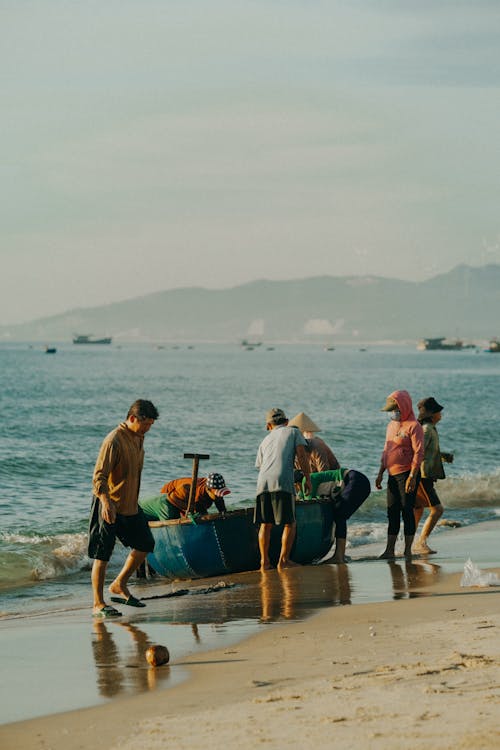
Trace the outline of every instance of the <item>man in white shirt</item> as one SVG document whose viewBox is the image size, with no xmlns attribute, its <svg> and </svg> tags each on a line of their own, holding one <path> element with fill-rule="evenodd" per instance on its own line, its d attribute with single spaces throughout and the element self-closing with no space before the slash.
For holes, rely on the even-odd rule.
<svg viewBox="0 0 500 750">
<path fill-rule="evenodd" d="M 257 483 L 254 523 L 260 524 L 259 535 L 259 546 L 261 558 L 261 571 L 270 569 L 269 548 L 272 525 L 283 525 L 280 556 L 277 566 L 278 570 L 297 565 L 289 558 L 296 533 L 295 508 L 294 463 L 296 457 L 305 477 L 306 485 L 310 492 L 310 475 L 309 464 L 305 447 L 307 443 L 298 428 L 288 426 L 288 420 L 282 409 L 272 408 L 266 413 L 266 427 L 268 434 L 259 447 L 256 460 L 256 467 L 259 471 Z"/>
</svg>

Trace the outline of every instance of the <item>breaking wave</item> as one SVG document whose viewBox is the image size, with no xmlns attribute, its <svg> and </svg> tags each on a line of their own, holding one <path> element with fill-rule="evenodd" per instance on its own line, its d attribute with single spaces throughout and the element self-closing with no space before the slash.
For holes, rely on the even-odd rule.
<svg viewBox="0 0 500 750">
<path fill-rule="evenodd" d="M 66 576 L 87 569 L 89 565 L 86 552 L 87 544 L 87 537 L 86 533 L 50 535 L 3 533 L 0 536 L 1 547 L 0 558 L 0 589 L 10 588 L 15 585 L 28 584 L 34 581 L 47 580 Z"/>
</svg>

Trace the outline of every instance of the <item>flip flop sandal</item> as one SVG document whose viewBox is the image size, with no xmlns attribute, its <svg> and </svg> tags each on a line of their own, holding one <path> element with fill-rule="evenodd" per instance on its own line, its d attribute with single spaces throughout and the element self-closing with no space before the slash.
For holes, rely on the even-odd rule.
<svg viewBox="0 0 500 750">
<path fill-rule="evenodd" d="M 93 617 L 102 619 L 109 618 L 114 618 L 122 616 L 122 613 L 115 608 L 109 605 L 107 605 L 102 608 L 96 612 L 93 612 Z"/>
<path fill-rule="evenodd" d="M 128 598 L 116 596 L 112 596 L 110 597 L 113 602 L 133 607 L 140 608 L 146 607 L 146 605 L 138 599 L 131 594 Z"/>
</svg>

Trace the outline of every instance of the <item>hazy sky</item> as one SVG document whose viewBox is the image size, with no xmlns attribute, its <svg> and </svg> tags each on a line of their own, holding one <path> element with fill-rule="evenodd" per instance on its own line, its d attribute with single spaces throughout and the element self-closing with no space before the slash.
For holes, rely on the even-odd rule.
<svg viewBox="0 0 500 750">
<path fill-rule="evenodd" d="M 496 0 L 79 0 L 0 0 L 1 158 L 0 244 L 0 325 L 182 286 L 228 287 L 259 278 L 286 279 L 306 276 L 367 274 L 422 279 L 464 263 L 500 262 L 500 2 Z"/>
</svg>

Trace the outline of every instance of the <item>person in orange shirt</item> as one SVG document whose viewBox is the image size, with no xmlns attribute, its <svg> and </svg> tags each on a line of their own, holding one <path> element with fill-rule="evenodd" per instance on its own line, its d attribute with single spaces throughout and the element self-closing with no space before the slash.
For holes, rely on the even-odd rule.
<svg viewBox="0 0 500 750">
<path fill-rule="evenodd" d="M 420 468 L 424 455 L 424 443 L 423 428 L 414 415 L 411 397 L 406 390 L 397 390 L 389 395 L 382 410 L 390 413 L 391 419 L 387 427 L 385 444 L 383 449 L 379 471 L 375 483 L 377 489 L 381 490 L 384 471 L 388 470 L 387 499 L 388 531 L 386 548 L 380 557 L 384 559 L 395 558 L 395 547 L 400 528 L 401 518 L 403 518 L 405 542 L 404 556 L 411 559 L 411 550 L 416 528 L 414 512 L 415 498 L 420 475 Z"/>
<path fill-rule="evenodd" d="M 162 487 L 160 496 L 147 500 L 140 500 L 139 505 L 145 514 L 148 521 L 157 520 L 166 520 L 184 517 L 187 513 L 192 481 L 190 477 L 175 479 L 167 483 Z M 195 492 L 194 505 L 191 509 L 192 513 L 206 514 L 210 506 L 214 503 L 219 513 L 226 513 L 225 498 L 230 492 L 222 475 L 214 472 L 202 478 L 198 478 Z"/>
</svg>

